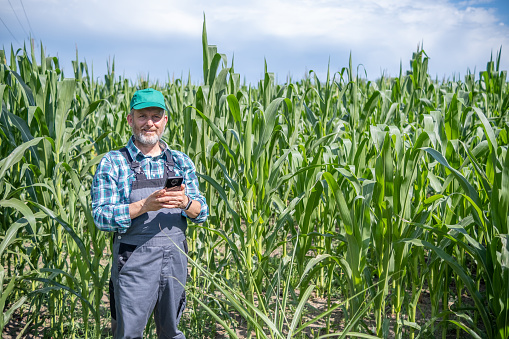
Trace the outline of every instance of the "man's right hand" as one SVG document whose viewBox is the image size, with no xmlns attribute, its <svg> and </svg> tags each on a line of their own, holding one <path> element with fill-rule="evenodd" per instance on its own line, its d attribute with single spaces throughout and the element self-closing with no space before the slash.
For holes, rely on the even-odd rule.
<svg viewBox="0 0 509 339">
<path fill-rule="evenodd" d="M 133 219 L 147 212 L 151 211 L 155 211 L 159 210 L 163 208 L 180 208 L 185 201 L 187 201 L 187 198 L 185 194 L 185 185 L 181 185 L 180 190 L 177 187 L 176 190 L 166 189 L 166 188 L 159 190 L 155 191 L 145 199 L 130 204 L 129 207 L 130 218 Z"/>
<path fill-rule="evenodd" d="M 162 189 L 154 191 L 151 195 L 146 198 L 136 202 L 129 204 L 129 208 L 130 218 L 133 219 L 147 212 L 152 211 L 156 211 L 162 208 L 171 208 L 169 204 L 170 199 L 166 194 L 166 189 Z"/>
</svg>

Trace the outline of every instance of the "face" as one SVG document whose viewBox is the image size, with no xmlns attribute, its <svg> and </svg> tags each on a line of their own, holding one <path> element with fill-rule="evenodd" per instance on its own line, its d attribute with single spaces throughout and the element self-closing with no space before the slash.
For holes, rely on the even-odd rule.
<svg viewBox="0 0 509 339">
<path fill-rule="evenodd" d="M 133 114 L 128 114 L 127 118 L 128 122 L 131 127 L 135 140 L 144 145 L 152 146 L 158 143 L 165 128 L 167 121 L 167 116 L 161 108 L 155 107 L 149 107 L 137 110 L 133 110 Z"/>
</svg>

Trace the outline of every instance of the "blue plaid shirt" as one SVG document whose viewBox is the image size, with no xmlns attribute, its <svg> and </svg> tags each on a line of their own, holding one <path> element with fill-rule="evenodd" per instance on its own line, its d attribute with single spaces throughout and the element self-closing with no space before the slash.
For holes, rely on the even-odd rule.
<svg viewBox="0 0 509 339">
<path fill-rule="evenodd" d="M 91 191 L 93 215 L 96 226 L 101 230 L 123 233 L 131 226 L 131 220 L 129 212 L 130 195 L 135 176 L 124 156 L 118 151 L 111 151 L 104 156 L 99 164 L 94 177 Z M 196 223 L 204 222 L 208 215 L 208 208 L 205 197 L 199 192 L 198 183 L 193 162 L 186 154 L 172 149 L 171 153 L 175 164 L 174 171 L 176 176 L 183 176 L 187 195 L 201 203 L 201 210 L 197 218 L 189 218 L 184 210 L 181 214 Z M 155 157 L 144 155 L 135 145 L 131 137 L 126 147 L 132 158 L 140 162 L 141 167 L 146 175 L 147 179 L 162 178 L 164 173 L 166 157 L 165 151 Z M 161 141 L 161 147 L 167 148 L 167 144 Z"/>
</svg>

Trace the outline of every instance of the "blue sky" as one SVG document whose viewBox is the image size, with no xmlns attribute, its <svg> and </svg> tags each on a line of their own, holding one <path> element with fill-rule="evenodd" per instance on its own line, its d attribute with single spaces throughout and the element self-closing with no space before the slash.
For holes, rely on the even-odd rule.
<svg viewBox="0 0 509 339">
<path fill-rule="evenodd" d="M 509 69 L 509 0 L 339 0 L 260 0 L 256 1 L 210 0 L 179 1 L 173 0 L 147 0 L 143 2 L 132 0 L 0 0 L 0 45 L 7 49 L 21 47 L 30 32 L 35 37 L 37 49 L 43 43 L 47 55 L 58 56 L 65 74 L 72 75 L 71 60 L 75 59 L 77 45 L 80 61 L 86 60 L 90 67 L 93 63 L 95 78 L 105 75 L 107 61 L 115 57 L 116 72 L 132 79 L 149 75 L 151 80 L 159 79 L 164 82 L 170 77 L 191 74 L 193 83 L 199 83 L 202 78 L 201 36 L 204 12 L 206 16 L 209 44 L 217 45 L 219 52 L 226 54 L 230 67 L 233 55 L 235 71 L 253 85 L 263 78 L 264 60 L 268 61 L 268 71 L 275 72 L 279 83 L 284 82 L 289 75 L 294 79 L 300 79 L 312 69 L 323 79 L 330 59 L 331 72 L 347 66 L 350 53 L 356 66 L 372 80 L 383 74 L 394 76 L 398 75 L 401 61 L 404 70 L 408 69 L 411 56 L 421 42 L 429 58 L 429 73 L 440 78 L 465 75 L 467 70 L 479 72 L 485 68 L 492 52 L 495 56 L 502 45 L 501 69 Z"/>
</svg>

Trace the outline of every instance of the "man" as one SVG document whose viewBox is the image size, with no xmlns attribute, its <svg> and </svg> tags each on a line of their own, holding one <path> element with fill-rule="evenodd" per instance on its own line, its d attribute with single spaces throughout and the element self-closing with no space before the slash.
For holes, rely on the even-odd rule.
<svg viewBox="0 0 509 339">
<path fill-rule="evenodd" d="M 153 310 L 158 338 L 185 338 L 177 326 L 185 306 L 185 285 L 187 274 L 187 245 L 185 233 L 187 226 L 186 218 L 196 223 L 204 222 L 208 214 L 208 207 L 204 198 L 199 191 L 194 164 L 186 154 L 168 148 L 161 138 L 168 120 L 163 94 L 153 89 L 138 90 L 133 96 L 130 105 L 131 111 L 126 118 L 133 134 L 126 146 L 120 150 L 107 153 L 100 162 L 93 180 L 92 193 L 93 216 L 97 227 L 105 231 L 115 232 L 112 251 L 113 259 L 110 284 L 112 323 L 115 338 L 142 338 L 144 329 Z M 165 188 L 166 177 L 183 176 L 183 184 L 175 190 Z"/>
</svg>

